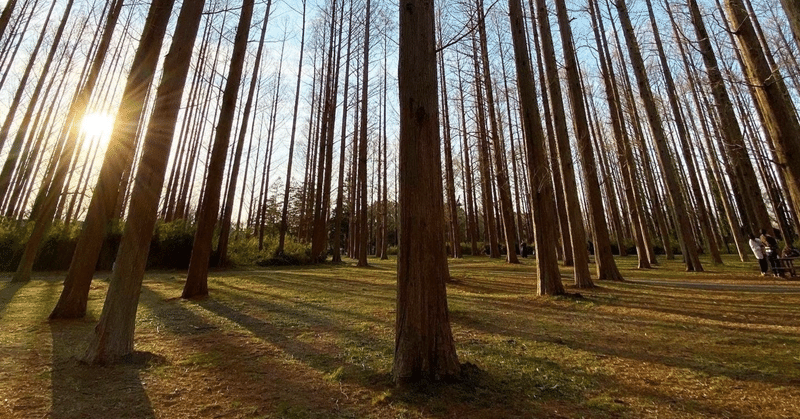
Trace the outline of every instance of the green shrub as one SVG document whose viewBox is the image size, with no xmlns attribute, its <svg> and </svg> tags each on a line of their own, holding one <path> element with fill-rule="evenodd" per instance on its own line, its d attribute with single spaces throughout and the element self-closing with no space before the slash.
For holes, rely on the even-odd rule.
<svg viewBox="0 0 800 419">
<path fill-rule="evenodd" d="M 5 271 L 13 271 L 19 263 L 24 247 L 25 240 L 29 235 L 32 227 L 14 220 L 4 218 L 0 218 L 0 270 Z"/>
<path fill-rule="evenodd" d="M 147 267 L 149 269 L 157 268 L 162 269 L 177 269 L 182 270 L 188 268 L 192 250 L 196 226 L 187 220 L 177 220 L 169 223 L 157 223 L 151 242 L 150 250 L 148 258 Z"/>
<path fill-rule="evenodd" d="M 228 254 L 231 266 L 249 266 L 302 265 L 312 263 L 309 245 L 299 243 L 287 236 L 282 256 L 275 254 L 278 242 L 277 235 L 264 236 L 264 248 L 258 251 L 258 237 L 248 237 L 240 232 L 234 233 L 229 244 Z M 149 252 L 147 264 L 147 269 L 187 269 L 190 261 L 196 226 L 187 220 L 179 220 L 167 223 L 160 222 L 156 225 Z M 68 270 L 81 229 L 81 223 L 65 224 L 57 221 L 43 239 L 39 255 L 34 264 L 34 270 Z M 25 244 L 32 230 L 33 222 L 24 223 L 0 217 L 0 271 L 14 271 L 21 259 Z M 106 235 L 97 264 L 97 270 L 111 270 L 122 238 L 122 222 L 117 221 Z M 219 255 L 215 251 L 211 257 L 211 266 L 215 265 Z"/>
</svg>

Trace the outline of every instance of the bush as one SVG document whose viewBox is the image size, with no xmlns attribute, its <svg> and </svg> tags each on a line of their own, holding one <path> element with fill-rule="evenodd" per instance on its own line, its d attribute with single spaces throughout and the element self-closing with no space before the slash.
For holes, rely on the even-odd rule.
<svg viewBox="0 0 800 419">
<path fill-rule="evenodd" d="M 177 269 L 182 270 L 188 268 L 191 256 L 196 226 L 187 220 L 179 220 L 167 223 L 161 223 L 157 224 L 152 239 L 147 264 L 148 269 L 158 268 L 163 269 Z"/>
<path fill-rule="evenodd" d="M 31 230 L 32 224 L 30 226 L 16 221 L 4 218 L 0 218 L 0 270 L 5 271 L 11 271 L 15 270 L 20 261 L 26 239 L 29 235 Z"/>
<path fill-rule="evenodd" d="M 258 242 L 259 240 L 257 236 L 236 238 L 235 233 L 230 242 L 228 252 L 229 260 L 232 266 L 274 266 L 303 265 L 312 263 L 311 257 L 310 246 L 296 242 L 293 238 L 287 236 L 284 245 L 284 252 L 280 255 L 276 254 L 279 241 L 279 237 L 275 235 L 264 236 L 263 250 L 258 250 Z"/>
<path fill-rule="evenodd" d="M 266 266 L 301 265 L 313 263 L 310 256 L 310 246 L 299 243 L 287 236 L 283 255 L 275 255 L 278 242 L 276 234 L 264 237 L 264 248 L 258 251 L 258 237 L 236 237 L 235 232 L 229 244 L 229 259 L 232 266 Z M 189 267 L 196 226 L 187 220 L 178 220 L 173 222 L 157 224 L 151 242 L 147 265 L 147 269 L 173 269 L 184 270 Z M 39 254 L 33 268 L 39 271 L 68 270 L 81 229 L 81 223 L 65 224 L 60 222 L 54 224 L 43 239 Z M 24 223 L 0 217 L 0 271 L 14 271 L 20 262 L 25 244 L 32 230 L 33 222 Z M 122 236 L 122 223 L 117 221 L 107 234 L 97 264 L 97 270 L 110 270 L 116 258 Z M 218 253 L 214 252 L 211 257 L 212 266 L 217 262 Z"/>
<path fill-rule="evenodd" d="M 78 236 L 80 232 L 80 227 L 76 224 L 65 224 L 62 222 L 56 222 L 50 229 L 44 239 L 40 247 L 38 256 L 33 266 L 33 270 L 44 271 L 65 270 L 69 268 L 77 243 Z"/>
</svg>

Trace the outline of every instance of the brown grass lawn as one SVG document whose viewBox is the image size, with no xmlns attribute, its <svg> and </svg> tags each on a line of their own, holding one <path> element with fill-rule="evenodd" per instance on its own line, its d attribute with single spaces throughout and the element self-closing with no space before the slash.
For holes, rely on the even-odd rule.
<svg viewBox="0 0 800 419">
<path fill-rule="evenodd" d="M 98 318 L 107 287 L 106 274 L 99 274 L 92 288 L 89 314 L 87 320 L 47 322 L 46 317 L 60 294 L 62 275 L 48 273 L 24 285 L 9 283 L 9 275 L 0 276 L 0 417 L 19 418 L 500 418 L 645 418 L 799 418 L 800 406 L 800 282 L 759 277 L 755 263 L 742 264 L 728 258 L 724 267 L 707 266 L 708 273 L 683 273 L 680 263 L 662 261 L 662 267 L 645 271 L 634 270 L 634 257 L 618 259 L 627 283 L 598 283 L 599 287 L 568 297 L 536 297 L 531 260 L 513 266 L 479 257 L 450 262 L 453 281 L 448 286 L 451 320 L 461 362 L 465 364 L 462 379 L 457 383 L 421 385 L 411 390 L 397 390 L 391 383 L 395 289 L 395 262 L 371 260 L 372 268 L 358 269 L 351 265 L 216 272 L 210 279 L 210 297 L 201 301 L 179 300 L 185 274 L 178 272 L 149 273 L 145 279 L 137 319 L 136 354 L 129 364 L 102 367 L 82 365 L 75 360 Z M 572 293 L 570 271 L 563 268 L 565 282 Z"/>
</svg>

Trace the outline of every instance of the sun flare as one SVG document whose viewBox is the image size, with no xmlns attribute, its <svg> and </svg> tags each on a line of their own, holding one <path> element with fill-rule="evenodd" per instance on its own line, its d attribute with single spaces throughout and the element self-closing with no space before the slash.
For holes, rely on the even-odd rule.
<svg viewBox="0 0 800 419">
<path fill-rule="evenodd" d="M 82 122 L 81 127 L 82 132 L 88 137 L 92 138 L 99 137 L 101 142 L 106 142 L 112 133 L 114 122 L 114 117 L 105 113 L 90 113 L 85 115 Z"/>
</svg>

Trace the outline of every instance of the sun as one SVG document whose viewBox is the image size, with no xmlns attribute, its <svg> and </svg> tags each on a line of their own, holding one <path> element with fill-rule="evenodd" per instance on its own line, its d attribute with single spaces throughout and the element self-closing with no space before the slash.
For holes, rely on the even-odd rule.
<svg viewBox="0 0 800 419">
<path fill-rule="evenodd" d="M 86 114 L 84 117 L 81 126 L 81 132 L 91 139 L 103 143 L 107 143 L 113 130 L 114 122 L 114 117 L 110 114 L 99 112 Z"/>
</svg>

